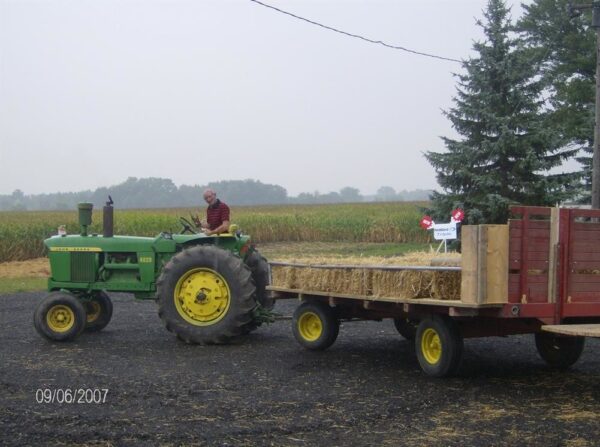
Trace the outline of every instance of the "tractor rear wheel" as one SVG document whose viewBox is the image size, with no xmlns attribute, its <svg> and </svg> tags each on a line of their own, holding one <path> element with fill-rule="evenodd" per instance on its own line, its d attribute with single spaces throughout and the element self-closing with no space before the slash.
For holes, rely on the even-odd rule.
<svg viewBox="0 0 600 447">
<path fill-rule="evenodd" d="M 220 344 L 225 343 L 246 332 L 245 328 L 252 320 L 255 307 L 255 288 L 251 276 L 251 270 L 240 258 L 225 250 L 212 246 L 197 246 L 183 250 L 171 258 L 164 268 L 157 282 L 159 315 L 168 330 L 176 334 L 179 338 L 188 343 L 211 344 Z"/>
<path fill-rule="evenodd" d="M 535 334 L 535 341 L 536 347 L 541 358 L 549 365 L 558 369 L 566 369 L 573 365 L 580 357 L 583 351 L 585 343 L 585 337 L 573 336 L 560 336 L 555 334 L 542 332 Z"/>
<path fill-rule="evenodd" d="M 92 298 L 84 302 L 87 317 L 86 320 L 85 330 L 91 332 L 96 332 L 101 330 L 108 325 L 112 317 L 113 311 L 113 307 L 112 302 L 109 297 L 105 292 L 102 291 L 92 296 Z"/>
<path fill-rule="evenodd" d="M 268 261 L 257 251 L 253 251 L 246 260 L 246 264 L 251 268 L 252 276 L 256 289 L 256 301 L 264 308 L 268 310 L 272 310 L 274 306 L 274 301 L 270 296 L 266 288 L 270 283 L 270 275 Z"/>
<path fill-rule="evenodd" d="M 86 321 L 86 312 L 84 307 L 80 300 L 73 295 L 67 292 L 56 291 L 49 294 L 39 302 L 34 313 L 34 326 L 38 333 L 49 340 L 58 341 L 69 341 L 74 339 L 82 332 L 85 327 Z"/>
</svg>

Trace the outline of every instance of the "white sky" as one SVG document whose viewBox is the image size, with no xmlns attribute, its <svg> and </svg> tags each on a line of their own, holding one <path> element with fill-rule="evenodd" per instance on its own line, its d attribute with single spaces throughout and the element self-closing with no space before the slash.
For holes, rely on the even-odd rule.
<svg viewBox="0 0 600 447">
<path fill-rule="evenodd" d="M 297 20 L 245 0 L 0 0 L 0 195 L 19 188 L 27 194 L 88 189 L 120 183 L 130 176 L 171 178 L 177 184 L 203 184 L 217 180 L 253 178 L 285 187 L 292 196 L 304 191 L 329 192 L 347 186 L 358 187 L 363 194 L 371 194 L 384 184 L 399 190 L 436 187 L 435 174 L 421 152 L 444 150 L 439 135 L 455 135 L 441 110 L 450 108 L 459 64 L 426 58 L 352 39 Z M 459 59 L 469 57 L 473 40 L 482 37 L 474 18 L 480 17 L 487 0 L 263 0 L 272 5 L 343 30 L 396 45 Z"/>
</svg>

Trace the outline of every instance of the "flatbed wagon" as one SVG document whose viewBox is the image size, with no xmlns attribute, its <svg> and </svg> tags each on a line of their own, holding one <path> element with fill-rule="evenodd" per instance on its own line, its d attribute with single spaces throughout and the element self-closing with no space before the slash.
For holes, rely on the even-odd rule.
<svg viewBox="0 0 600 447">
<path fill-rule="evenodd" d="M 535 207 L 512 207 L 512 217 L 506 225 L 462 226 L 462 254 L 460 267 L 353 266 L 311 265 L 310 268 L 386 269 L 459 270 L 461 275 L 460 300 L 357 295 L 315 290 L 308 283 L 299 290 L 273 285 L 269 287 L 275 299 L 294 298 L 303 302 L 294 313 L 292 328 L 296 340 L 307 349 L 320 350 L 328 348 L 337 338 L 340 322 L 354 319 L 373 320 L 392 319 L 401 335 L 414 342 L 419 363 L 425 374 L 437 377 L 453 375 L 461 364 L 464 338 L 526 334 L 534 334 L 536 347 L 541 357 L 550 365 L 559 368 L 568 368 L 578 360 L 584 348 L 585 337 L 600 337 L 600 210 Z M 271 263 L 272 267 L 304 267 L 298 264 Z"/>
</svg>

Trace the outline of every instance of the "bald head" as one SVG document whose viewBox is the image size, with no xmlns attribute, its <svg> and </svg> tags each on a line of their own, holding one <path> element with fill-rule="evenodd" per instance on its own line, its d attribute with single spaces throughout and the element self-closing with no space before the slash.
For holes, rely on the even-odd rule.
<svg viewBox="0 0 600 447">
<path fill-rule="evenodd" d="M 216 192 L 212 189 L 208 188 L 204 191 L 203 196 L 204 200 L 210 205 L 211 205 L 215 202 L 217 197 Z"/>
</svg>

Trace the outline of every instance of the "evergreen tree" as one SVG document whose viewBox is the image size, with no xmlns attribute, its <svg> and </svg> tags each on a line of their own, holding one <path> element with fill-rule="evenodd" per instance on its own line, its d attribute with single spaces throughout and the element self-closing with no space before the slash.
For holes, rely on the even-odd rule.
<svg viewBox="0 0 600 447">
<path fill-rule="evenodd" d="M 560 130 L 565 144 L 581 150 L 578 160 L 582 163 L 585 188 L 581 198 L 581 202 L 590 203 L 592 158 L 594 135 L 594 112 L 595 92 L 596 40 L 595 31 L 591 27 L 591 13 L 588 9 L 582 16 L 571 18 L 567 11 L 569 0 L 534 0 L 530 5 L 523 5 L 524 14 L 517 24 L 517 28 L 521 33 L 531 57 L 537 59 L 542 67 L 541 74 L 551 106 L 547 126 Z"/>
<path fill-rule="evenodd" d="M 562 148 L 557 133 L 544 125 L 544 113 L 540 96 L 543 86 L 536 76 L 536 67 L 525 57 L 518 40 L 514 37 L 508 9 L 503 0 L 489 0 L 483 21 L 477 21 L 484 31 L 485 41 L 474 43 L 475 56 L 462 64 L 466 73 L 456 75 L 458 79 L 457 95 L 454 99 L 455 106 L 445 113 L 462 139 L 443 138 L 447 151 L 442 153 L 428 152 L 424 155 L 436 170 L 438 182 L 444 192 L 434 192 L 432 196 L 434 219 L 447 220 L 453 207 L 461 206 L 465 211 L 467 223 L 505 223 L 508 217 L 508 207 L 512 204 L 539 205 L 553 205 L 568 197 L 577 181 L 577 176 L 572 174 L 549 174 L 550 170 L 574 155 L 575 150 Z"/>
</svg>

